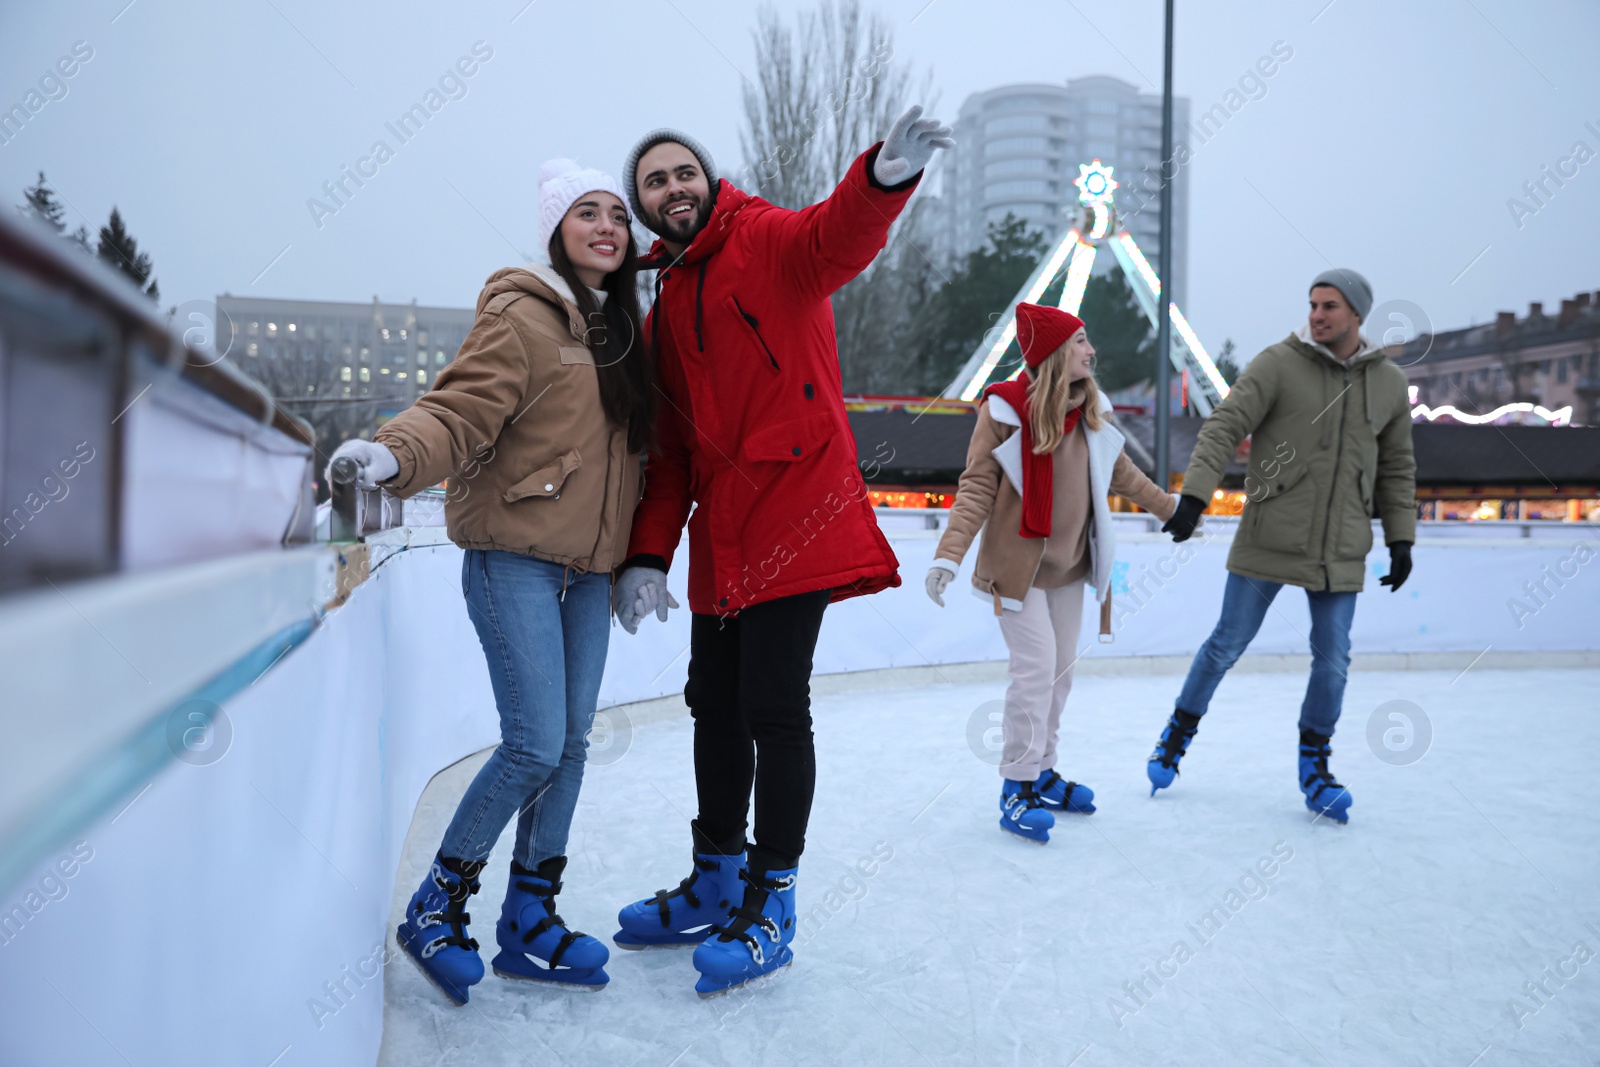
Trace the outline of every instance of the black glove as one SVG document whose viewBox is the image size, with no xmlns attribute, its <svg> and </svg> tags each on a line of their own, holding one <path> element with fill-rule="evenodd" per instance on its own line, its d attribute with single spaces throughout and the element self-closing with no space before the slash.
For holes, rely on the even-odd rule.
<svg viewBox="0 0 1600 1067">
<path fill-rule="evenodd" d="M 1208 501 L 1186 494 L 1181 496 L 1174 514 L 1161 528 L 1161 532 L 1167 532 L 1172 534 L 1174 542 L 1184 542 L 1194 533 L 1200 516 L 1207 506 Z"/>
<path fill-rule="evenodd" d="M 1391 586 L 1391 591 L 1397 591 L 1404 584 L 1412 570 L 1411 542 L 1401 541 L 1388 544 L 1390 552 L 1390 566 L 1388 574 L 1380 578 L 1380 585 Z"/>
</svg>

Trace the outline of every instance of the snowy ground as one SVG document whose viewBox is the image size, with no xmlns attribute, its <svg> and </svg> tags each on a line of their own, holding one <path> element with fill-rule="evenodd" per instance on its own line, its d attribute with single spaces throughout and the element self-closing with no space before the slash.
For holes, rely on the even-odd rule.
<svg viewBox="0 0 1600 1067">
<path fill-rule="evenodd" d="M 1065 715 L 1062 771 L 1096 788 L 1099 814 L 1061 818 L 1048 847 L 1020 842 L 997 829 L 998 778 L 981 739 L 1001 684 L 941 685 L 818 697 L 819 785 L 799 894 L 803 925 L 793 966 L 746 993 L 699 1001 L 688 951 L 613 952 L 608 989 L 586 993 L 486 978 L 465 1008 L 451 1007 L 403 960 L 388 968 L 383 1064 L 971 1064 L 1556 1065 L 1600 1062 L 1600 855 L 1588 806 L 1600 736 L 1600 670 L 1352 673 L 1332 766 L 1355 798 L 1349 826 L 1311 821 L 1294 783 L 1295 725 L 1303 676 L 1241 673 L 1226 680 L 1173 789 L 1152 800 L 1142 767 L 1181 680 L 1176 677 L 1081 677 Z M 609 941 L 617 908 L 687 874 L 687 817 L 693 813 L 690 722 L 680 718 L 637 726 L 623 758 L 590 768 L 575 824 L 561 913 L 576 926 Z M 396 920 L 477 760 L 436 779 L 419 812 L 395 896 Z M 1432 743 L 1420 762 L 1384 763 L 1367 740 L 1368 717 L 1389 700 L 1411 701 L 1432 726 Z M 492 858 L 472 926 L 488 957 L 509 859 L 509 832 Z"/>
</svg>

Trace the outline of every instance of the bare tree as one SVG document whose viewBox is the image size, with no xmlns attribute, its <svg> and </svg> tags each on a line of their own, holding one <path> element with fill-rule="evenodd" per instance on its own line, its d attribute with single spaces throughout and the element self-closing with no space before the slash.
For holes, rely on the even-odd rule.
<svg viewBox="0 0 1600 1067">
<path fill-rule="evenodd" d="M 876 14 L 864 15 L 859 0 L 823 0 L 787 25 L 770 6 L 762 9 L 754 32 L 759 82 L 744 87 L 745 124 L 740 140 L 746 161 L 740 182 L 776 205 L 798 209 L 827 197 L 859 152 L 886 134 L 896 118 L 914 101 L 931 107 L 931 73 L 915 79 L 909 64 L 894 62 L 893 36 L 888 22 Z M 923 205 L 915 199 L 893 228 L 887 248 L 865 273 L 836 293 L 833 300 L 843 376 L 847 391 L 897 391 L 916 378 L 906 332 L 917 307 L 931 292 L 939 273 L 925 252 Z"/>
</svg>

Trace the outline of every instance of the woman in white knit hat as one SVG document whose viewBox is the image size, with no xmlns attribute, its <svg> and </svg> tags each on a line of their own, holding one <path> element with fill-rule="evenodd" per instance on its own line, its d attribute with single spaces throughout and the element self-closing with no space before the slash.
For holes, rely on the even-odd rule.
<svg viewBox="0 0 1600 1067">
<path fill-rule="evenodd" d="M 502 742 L 469 786 L 398 932 L 401 946 L 452 1001 L 461 1004 L 485 973 L 465 908 L 496 840 L 513 817 L 518 818 L 508 892 L 496 930 L 495 973 L 598 988 L 606 983 L 607 948 L 594 938 L 568 929 L 554 909 L 608 645 L 612 569 L 623 560 L 642 481 L 640 457 L 650 440 L 654 419 L 652 362 L 643 337 L 636 286 L 637 256 L 624 195 L 611 176 L 559 158 L 540 167 L 538 223 L 552 264 L 502 269 L 490 276 L 478 299 L 475 323 L 453 363 L 439 375 L 432 390 L 385 425 L 372 441 L 348 441 L 334 454 L 357 460 L 362 486 L 378 485 L 403 498 L 448 479 L 446 514 L 449 537 L 464 549 L 463 592 L 485 653 L 501 722 Z"/>
</svg>

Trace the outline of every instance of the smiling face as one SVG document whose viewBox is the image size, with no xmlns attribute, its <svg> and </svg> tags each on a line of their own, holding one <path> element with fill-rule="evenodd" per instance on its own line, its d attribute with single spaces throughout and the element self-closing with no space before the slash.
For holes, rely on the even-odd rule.
<svg viewBox="0 0 1600 1067">
<path fill-rule="evenodd" d="M 641 156 L 635 171 L 641 219 L 647 227 L 678 251 L 687 246 L 708 221 L 711 207 L 709 182 L 696 156 L 686 147 L 671 140 L 654 146 Z"/>
<path fill-rule="evenodd" d="M 1308 323 L 1312 339 L 1343 358 L 1358 345 L 1360 319 L 1351 308 L 1340 290 L 1335 287 L 1323 285 L 1310 290 L 1310 307 Z"/>
<path fill-rule="evenodd" d="M 628 245 L 628 214 L 622 202 L 612 193 L 596 191 L 582 194 L 564 216 L 560 228 L 564 251 L 580 281 L 591 288 L 600 289 L 606 276 L 621 265 Z"/>
<path fill-rule="evenodd" d="M 1068 378 L 1071 383 L 1090 377 L 1092 373 L 1092 363 L 1095 351 L 1087 336 L 1086 328 L 1080 328 L 1063 346 L 1067 363 Z"/>
</svg>

